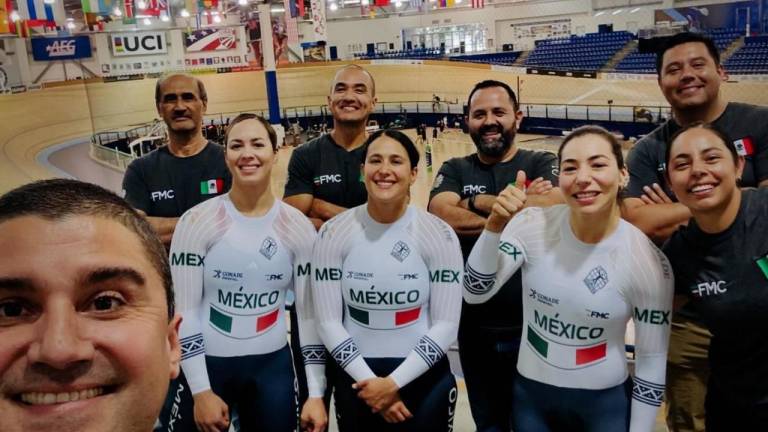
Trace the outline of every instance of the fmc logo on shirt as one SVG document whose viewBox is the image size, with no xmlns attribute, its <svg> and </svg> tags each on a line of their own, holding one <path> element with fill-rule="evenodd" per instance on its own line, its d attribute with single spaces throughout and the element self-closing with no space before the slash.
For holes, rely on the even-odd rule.
<svg viewBox="0 0 768 432">
<path fill-rule="evenodd" d="M 698 284 L 691 288 L 691 293 L 697 297 L 707 297 L 716 295 L 723 294 L 727 292 L 727 288 L 723 288 L 726 282 L 721 280 L 722 281 L 703 282 Z"/>
<path fill-rule="evenodd" d="M 154 202 L 164 200 L 174 199 L 175 198 L 175 194 L 174 190 L 170 189 L 172 190 L 154 191 L 150 193 L 151 197 L 151 200 Z"/>
<path fill-rule="evenodd" d="M 314 177 L 313 182 L 316 186 L 332 183 L 342 183 L 342 178 L 340 174 L 325 174 L 327 175 L 322 175 Z"/>
<path fill-rule="evenodd" d="M 487 189 L 485 185 L 474 185 L 470 184 L 468 185 L 464 185 L 462 191 L 463 195 L 468 195 L 485 194 Z"/>
</svg>

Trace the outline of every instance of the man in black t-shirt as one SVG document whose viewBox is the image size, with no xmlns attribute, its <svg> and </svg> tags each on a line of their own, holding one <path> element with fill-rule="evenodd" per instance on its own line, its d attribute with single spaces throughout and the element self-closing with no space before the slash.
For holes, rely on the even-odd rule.
<svg viewBox="0 0 768 432">
<path fill-rule="evenodd" d="M 338 70 L 331 85 L 328 106 L 333 116 L 334 126 L 330 133 L 321 136 L 296 149 L 291 156 L 283 200 L 301 211 L 310 218 L 317 228 L 330 218 L 347 209 L 365 203 L 368 197 L 364 186 L 360 179 L 360 168 L 362 161 L 362 145 L 367 137 L 365 129 L 369 116 L 376 104 L 375 85 L 373 78 L 369 72 L 357 65 L 348 65 Z"/>
<path fill-rule="evenodd" d="M 199 203 L 228 191 L 231 186 L 231 176 L 225 164 L 223 147 L 205 139 L 202 132 L 202 124 L 207 104 L 207 94 L 203 83 L 196 78 L 186 75 L 175 74 L 157 80 L 155 100 L 157 110 L 167 126 L 168 144 L 132 162 L 127 168 L 123 181 L 123 188 L 127 202 L 145 216 L 167 247 L 169 246 L 179 217 L 190 208 Z M 171 382 L 167 399 L 160 416 L 163 431 L 196 431 L 193 408 L 193 399 L 182 371 L 179 377 Z"/>
<path fill-rule="evenodd" d="M 558 171 L 556 156 L 552 153 L 523 150 L 515 147 L 514 138 L 522 118 L 515 95 L 509 86 L 501 82 L 489 80 L 477 84 L 468 97 L 469 115 L 467 119 L 470 135 L 477 148 L 477 153 L 448 160 L 441 167 L 435 179 L 430 196 L 429 210 L 452 226 L 458 235 L 465 260 L 485 225 L 486 219 L 499 193 L 516 180 L 518 171 L 522 170 L 534 182 L 529 182 L 527 206 L 545 206 L 563 202 L 558 188 L 552 188 L 552 183 L 557 181 Z M 492 300 L 480 305 L 463 304 L 458 338 L 461 364 L 467 388 L 471 410 L 478 432 L 510 431 L 513 381 L 517 375 L 516 364 L 522 324 L 522 300 L 520 272 L 517 272 Z"/>
<path fill-rule="evenodd" d="M 125 200 L 145 216 L 167 246 L 170 242 L 178 218 L 188 209 L 199 203 L 228 191 L 231 185 L 231 177 L 226 167 L 222 147 L 205 139 L 202 133 L 202 122 L 207 104 L 207 96 L 204 86 L 198 79 L 184 75 L 172 75 L 158 80 L 155 97 L 157 110 L 167 126 L 168 144 L 132 162 L 127 168 L 123 181 Z"/>
<path fill-rule="evenodd" d="M 348 65 L 338 70 L 335 74 L 327 101 L 333 117 L 333 128 L 330 133 L 322 135 L 295 149 L 288 164 L 288 176 L 284 192 L 283 200 L 308 216 L 318 230 L 327 220 L 348 209 L 367 202 L 367 193 L 361 178 L 361 165 L 363 161 L 363 144 L 367 137 L 365 128 L 376 103 L 374 79 L 368 71 L 358 65 Z M 302 405 L 308 395 L 302 362 L 299 337 L 291 337 L 291 346 L 295 354 L 296 372 L 299 379 Z M 331 356 L 327 356 L 326 366 L 327 388 L 324 400 L 328 409 L 335 373 L 342 373 Z M 291 335 L 298 335 L 294 310 L 291 310 Z"/>
<path fill-rule="evenodd" d="M 659 86 L 671 106 L 673 117 L 634 145 L 627 158 L 630 181 L 628 187 L 628 198 L 624 200 L 623 217 L 660 243 L 692 216 L 688 208 L 677 202 L 664 179 L 666 146 L 671 136 L 683 126 L 698 121 L 708 122 L 727 133 L 746 160 L 741 185 L 747 187 L 768 186 L 768 108 L 726 101 L 720 90 L 720 84 L 727 78 L 720 62 L 718 50 L 710 38 L 697 34 L 681 33 L 669 39 L 657 56 L 657 69 Z M 667 380 L 667 424 L 672 432 L 704 432 L 704 400 L 708 375 L 707 353 L 710 335 L 694 312 L 688 308 L 683 308 L 674 315 L 671 332 Z"/>
</svg>

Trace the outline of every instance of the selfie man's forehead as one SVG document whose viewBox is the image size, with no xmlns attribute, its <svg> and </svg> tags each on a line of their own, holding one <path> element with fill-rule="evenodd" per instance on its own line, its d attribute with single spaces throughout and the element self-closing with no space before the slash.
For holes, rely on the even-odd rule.
<svg viewBox="0 0 768 432">
<path fill-rule="evenodd" d="M 42 278 L 63 278 L 80 283 L 96 283 L 100 280 L 123 279 L 139 285 L 145 284 L 147 280 L 159 279 L 138 236 L 118 222 L 105 218 L 90 216 L 74 216 L 56 220 L 49 220 L 34 216 L 23 216 L 0 223 L 0 250 L 12 248 L 16 252 L 6 257 L 0 265 L 0 277 L 10 284 L 14 278 L 27 284 Z"/>
</svg>

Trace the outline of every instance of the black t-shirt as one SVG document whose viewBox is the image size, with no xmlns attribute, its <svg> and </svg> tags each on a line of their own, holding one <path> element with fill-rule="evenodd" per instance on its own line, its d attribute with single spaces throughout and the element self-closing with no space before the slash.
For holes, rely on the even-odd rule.
<svg viewBox="0 0 768 432">
<path fill-rule="evenodd" d="M 756 187 L 759 182 L 768 179 L 768 120 L 768 108 L 739 103 L 729 103 L 723 113 L 713 124 L 737 143 L 737 149 L 741 148 L 746 162 L 742 178 L 742 187 Z M 643 187 L 656 183 L 663 187 L 668 196 L 674 199 L 674 195 L 667 185 L 665 174 L 666 165 L 665 156 L 666 146 L 672 135 L 681 128 L 674 120 L 670 119 L 634 145 L 628 155 L 627 162 L 630 178 L 627 192 L 629 197 L 640 197 L 643 193 Z"/>
<path fill-rule="evenodd" d="M 363 161 L 363 146 L 348 151 L 334 142 L 329 133 L 325 134 L 299 147 L 293 152 L 288 167 L 288 178 L 285 186 L 284 197 L 302 194 L 310 194 L 314 197 L 345 208 L 352 208 L 367 202 L 367 194 L 364 184 L 361 180 L 361 165 Z"/>
<path fill-rule="evenodd" d="M 524 170 L 529 181 L 541 177 L 557 184 L 558 172 L 557 156 L 548 152 L 519 149 L 511 160 L 493 165 L 488 165 L 481 162 L 476 153 L 463 157 L 450 159 L 442 165 L 435 179 L 430 195 L 430 200 L 441 192 L 453 192 L 459 195 L 462 200 L 471 196 L 481 194 L 498 195 L 508 184 L 515 182 L 518 170 Z M 504 329 L 519 329 L 522 324 L 522 295 L 521 274 L 518 270 L 494 297 L 491 301 L 482 304 L 472 305 L 463 303 L 461 322 L 463 326 L 468 324 L 474 326 Z M 459 235 L 465 261 L 478 237 Z"/>
<path fill-rule="evenodd" d="M 165 145 L 134 161 L 128 166 L 123 181 L 123 187 L 126 201 L 135 208 L 144 211 L 148 216 L 159 217 L 179 217 L 188 209 L 208 199 L 227 192 L 231 186 L 231 176 L 225 164 L 223 147 L 210 141 L 201 152 L 193 156 L 182 158 L 174 156 Z"/>
<path fill-rule="evenodd" d="M 721 391 L 725 396 L 746 404 L 763 403 L 768 404 L 768 257 L 768 188 L 744 190 L 738 215 L 730 227 L 719 234 L 707 234 L 698 227 L 694 220 L 673 234 L 663 249 L 669 259 L 674 271 L 676 294 L 688 296 L 693 309 L 713 335 L 709 355 L 711 371 L 709 390 Z M 760 269 L 765 262 L 765 270 Z"/>
</svg>

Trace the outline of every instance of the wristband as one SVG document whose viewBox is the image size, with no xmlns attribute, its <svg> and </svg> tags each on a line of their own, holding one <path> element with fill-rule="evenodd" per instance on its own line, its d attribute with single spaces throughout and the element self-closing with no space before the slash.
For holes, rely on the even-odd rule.
<svg viewBox="0 0 768 432">
<path fill-rule="evenodd" d="M 468 209 L 473 212 L 476 213 L 478 213 L 478 209 L 476 208 L 475 203 L 476 195 L 471 195 L 468 200 Z"/>
</svg>

